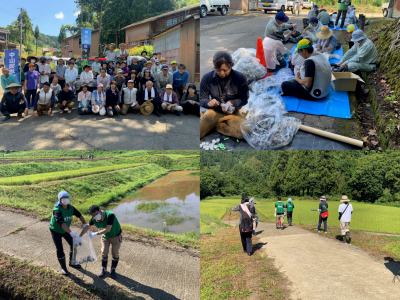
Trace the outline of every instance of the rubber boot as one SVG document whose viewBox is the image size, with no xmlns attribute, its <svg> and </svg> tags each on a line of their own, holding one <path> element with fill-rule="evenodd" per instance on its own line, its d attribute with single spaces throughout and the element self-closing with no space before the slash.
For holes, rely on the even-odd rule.
<svg viewBox="0 0 400 300">
<path fill-rule="evenodd" d="M 102 267 L 100 272 L 99 273 L 99 277 L 103 277 L 105 275 L 107 267 L 108 259 L 106 258 L 102 258 Z"/>
<path fill-rule="evenodd" d="M 82 267 L 80 266 L 82 265 L 74 263 L 72 259 L 73 253 L 73 251 L 70 251 L 70 254 L 69 258 L 70 258 L 69 262 L 69 266 L 77 269 Z"/>
<path fill-rule="evenodd" d="M 348 230 L 346 233 L 347 238 L 347 242 L 350 243 L 351 242 L 351 238 L 350 233 Z"/>
<path fill-rule="evenodd" d="M 180 113 L 178 111 L 174 111 L 175 115 L 180 116 Z"/>
<path fill-rule="evenodd" d="M 10 119 L 10 114 L 9 114 L 5 116 L 2 121 L 8 121 L 6 120 Z"/>
<path fill-rule="evenodd" d="M 346 243 L 346 235 L 342 235 L 342 243 Z"/>
<path fill-rule="evenodd" d="M 111 270 L 111 278 L 115 279 L 116 277 L 116 272 L 115 270 L 118 264 L 119 258 L 114 258 L 112 259 Z"/>
<path fill-rule="evenodd" d="M 62 275 L 64 275 L 68 276 L 70 274 L 67 269 L 66 264 L 66 262 L 65 257 L 61 259 L 58 259 L 59 263 L 60 263 Z"/>
</svg>

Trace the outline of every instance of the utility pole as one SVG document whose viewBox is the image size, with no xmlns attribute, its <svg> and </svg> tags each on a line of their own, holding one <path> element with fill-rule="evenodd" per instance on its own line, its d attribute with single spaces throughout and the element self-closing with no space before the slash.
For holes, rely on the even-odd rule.
<svg viewBox="0 0 400 300">
<path fill-rule="evenodd" d="M 19 59 L 18 64 L 19 64 L 21 60 L 22 50 L 22 28 L 24 25 L 22 22 L 22 10 L 24 9 L 20 8 L 20 24 L 19 22 L 20 28 L 20 44 Z M 19 73 L 20 81 L 21 83 L 21 69 Z"/>
</svg>

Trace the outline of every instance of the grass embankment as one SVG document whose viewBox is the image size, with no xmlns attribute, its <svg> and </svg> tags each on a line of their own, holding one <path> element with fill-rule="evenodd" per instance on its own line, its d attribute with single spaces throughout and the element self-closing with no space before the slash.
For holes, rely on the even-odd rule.
<svg viewBox="0 0 400 300">
<path fill-rule="evenodd" d="M 71 276 L 68 278 L 55 272 L 51 269 L 34 265 L 25 260 L 16 259 L 10 256 L 0 253 L 0 296 L 10 299 L 30 299 L 34 300 L 51 299 L 59 299 L 67 300 L 71 299 L 94 300 L 138 299 L 127 290 L 119 288 L 114 285 L 105 289 L 98 288 L 90 284 L 86 284 L 76 277 Z"/>
<path fill-rule="evenodd" d="M 115 171 L 123 169 L 132 168 L 140 166 L 145 165 L 145 163 L 140 163 L 138 164 L 124 164 L 118 165 L 97 167 L 84 169 L 61 171 L 46 173 L 26 175 L 16 176 L 14 177 L 0 178 L 0 185 L 29 185 L 52 181 L 63 180 L 78 177 L 96 174 L 105 173 L 112 171 Z"/>
<path fill-rule="evenodd" d="M 20 151 L 4 150 L 0 150 L 0 159 L 25 158 L 30 158 L 28 159 L 37 158 L 56 158 L 60 157 L 69 158 L 79 158 L 81 154 L 85 159 L 85 155 L 93 154 L 95 158 L 113 156 L 123 154 L 131 153 L 134 151 L 118 150 L 32 150 Z M 5 155 L 3 158 L 3 154 Z"/>
<path fill-rule="evenodd" d="M 260 251 L 257 245 L 258 241 L 256 236 L 253 239 L 253 255 L 249 257 L 243 251 L 239 235 L 237 228 L 220 228 L 212 235 L 202 234 L 200 238 L 200 267 L 201 271 L 200 278 L 200 298 L 205 300 L 222 299 L 289 299 L 289 294 L 288 285 L 285 279 L 273 265 L 273 261 Z"/>
</svg>

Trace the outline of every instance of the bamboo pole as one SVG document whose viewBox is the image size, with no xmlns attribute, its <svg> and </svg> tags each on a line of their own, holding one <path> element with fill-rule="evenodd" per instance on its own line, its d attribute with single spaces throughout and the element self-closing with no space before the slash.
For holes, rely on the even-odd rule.
<svg viewBox="0 0 400 300">
<path fill-rule="evenodd" d="M 362 148 L 363 146 L 363 141 L 361 141 L 343 136 L 325 131 L 310 127 L 309 126 L 301 125 L 299 129 L 310 133 L 328 138 L 339 141 L 345 143 L 360 147 Z"/>
</svg>

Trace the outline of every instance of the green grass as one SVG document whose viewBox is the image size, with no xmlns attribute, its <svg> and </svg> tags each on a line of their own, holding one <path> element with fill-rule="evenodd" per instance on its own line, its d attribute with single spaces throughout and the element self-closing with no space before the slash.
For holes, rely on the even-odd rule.
<svg viewBox="0 0 400 300">
<path fill-rule="evenodd" d="M 54 158 L 58 157 L 73 158 L 79 158 L 81 154 L 84 159 L 84 156 L 90 154 L 94 155 L 94 158 L 105 157 L 123 154 L 129 154 L 133 155 L 134 151 L 118 150 L 34 150 L 20 151 L 0 150 L 0 158 L 2 158 L 4 153 L 6 159 L 15 158 L 27 158 L 31 159 L 38 158 Z M 136 154 L 140 155 L 139 153 Z"/>
<path fill-rule="evenodd" d="M 56 172 L 28 175 L 16 176 L 14 177 L 0 178 L 0 185 L 27 185 L 59 180 L 63 180 L 72 178 L 77 177 L 109 172 L 112 171 L 116 171 L 122 169 L 130 168 L 140 166 L 145 164 L 143 163 L 139 164 L 123 164 L 115 166 L 107 166 L 76 170 L 72 170 Z"/>
<path fill-rule="evenodd" d="M 153 201 L 149 202 L 143 202 L 137 205 L 135 209 L 138 212 L 151 213 L 161 208 L 164 208 L 169 207 L 169 203 L 167 202 L 158 202 Z"/>
</svg>

